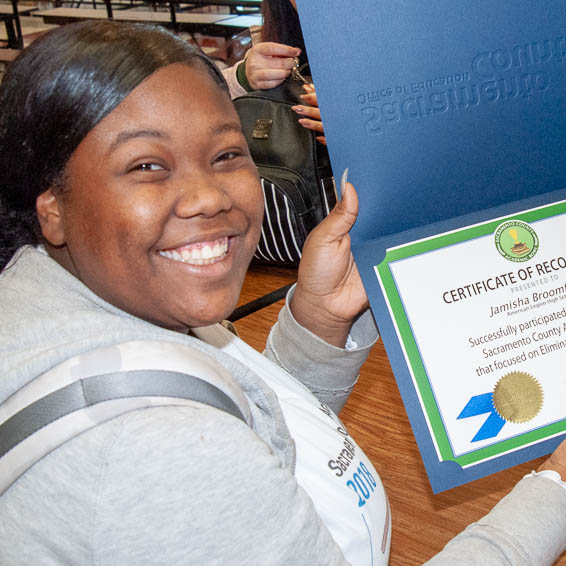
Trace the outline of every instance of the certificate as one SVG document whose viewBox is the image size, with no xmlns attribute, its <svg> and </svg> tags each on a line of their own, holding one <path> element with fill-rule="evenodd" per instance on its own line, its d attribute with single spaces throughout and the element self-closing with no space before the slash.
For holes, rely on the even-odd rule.
<svg viewBox="0 0 566 566">
<path fill-rule="evenodd" d="M 566 430 L 566 376 L 562 370 L 566 353 L 566 249 L 563 244 L 566 210 L 565 201 L 456 230 L 388 249 L 384 260 L 373 268 L 381 288 L 433 441 L 438 462 L 453 461 L 464 468 L 560 434 Z"/>
<path fill-rule="evenodd" d="M 359 217 L 351 232 L 352 250 L 434 492 L 441 491 L 551 452 L 566 432 L 566 378 L 561 370 L 566 364 L 566 168 L 564 158 L 566 154 L 566 11 L 562 0 L 497 0 L 438 0 L 427 4 L 406 0 L 351 0 L 347 6 L 337 0 L 310 0 L 297 3 L 335 177 L 348 167 L 360 201 Z M 340 29 L 330 43 L 321 29 Z"/>
</svg>

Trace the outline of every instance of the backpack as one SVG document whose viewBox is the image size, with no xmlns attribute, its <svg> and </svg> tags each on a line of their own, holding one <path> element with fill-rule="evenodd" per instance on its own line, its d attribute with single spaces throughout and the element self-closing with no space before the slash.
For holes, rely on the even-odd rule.
<svg viewBox="0 0 566 566">
<path fill-rule="evenodd" d="M 223 380 L 224 369 L 215 363 L 205 354 L 180 344 L 165 342 L 135 340 L 100 348 L 80 354 L 60 364 L 26 384 L 0 405 L 0 496 L 22 475 L 38 461 L 65 442 L 94 427 L 128 412 L 151 407 L 181 405 L 195 401 L 224 411 L 251 426 L 252 418 L 248 401 L 239 387 L 235 387 Z M 98 374 L 98 367 L 103 373 Z"/>
<path fill-rule="evenodd" d="M 265 264 L 296 266 L 300 260 L 302 248 L 309 232 L 327 215 L 336 202 L 335 187 L 328 152 L 325 146 L 317 141 L 315 132 L 306 129 L 298 123 L 299 117 L 290 107 L 303 103 L 299 96 L 305 92 L 293 75 L 278 87 L 264 91 L 254 91 L 233 100 L 242 124 L 243 131 L 249 146 L 251 155 L 257 167 L 263 191 L 265 210 L 260 241 L 254 257 L 254 261 Z"/>
</svg>

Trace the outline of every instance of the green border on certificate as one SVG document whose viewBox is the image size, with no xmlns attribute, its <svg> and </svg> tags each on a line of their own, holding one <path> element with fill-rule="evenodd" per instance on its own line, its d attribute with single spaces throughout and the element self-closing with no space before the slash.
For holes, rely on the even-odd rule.
<svg viewBox="0 0 566 566">
<path fill-rule="evenodd" d="M 406 360 L 412 372 L 432 434 L 442 461 L 454 461 L 462 466 L 468 466 L 556 435 L 566 430 L 566 419 L 542 427 L 467 453 L 459 456 L 454 456 L 430 383 L 405 311 L 391 272 L 389 265 L 397 261 L 477 238 L 493 234 L 504 221 L 517 219 L 529 223 L 566 213 L 566 201 L 561 202 L 493 220 L 425 239 L 388 249 L 384 260 L 374 268 L 384 290 L 385 298 L 393 315 L 399 337 L 404 347 Z"/>
</svg>

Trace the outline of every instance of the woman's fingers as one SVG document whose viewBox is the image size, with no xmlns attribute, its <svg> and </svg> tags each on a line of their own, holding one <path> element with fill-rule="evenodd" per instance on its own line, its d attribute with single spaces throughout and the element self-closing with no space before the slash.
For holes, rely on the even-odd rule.
<svg viewBox="0 0 566 566">
<path fill-rule="evenodd" d="M 316 93 L 313 90 L 313 92 L 300 95 L 300 98 L 305 101 L 308 105 L 313 106 L 318 106 L 318 101 Z"/>
<path fill-rule="evenodd" d="M 295 59 L 300 53 L 300 49 L 276 43 L 267 42 L 258 44 L 249 50 L 246 59 L 246 74 L 248 81 L 253 89 L 268 89 L 279 85 L 289 76 L 295 63 Z"/>
<path fill-rule="evenodd" d="M 299 122 L 302 126 L 306 128 L 322 134 L 324 131 L 323 127 L 322 122 L 314 120 L 306 119 L 300 119 Z"/>
<path fill-rule="evenodd" d="M 333 221 L 333 233 L 334 237 L 343 237 L 348 233 L 354 224 L 358 215 L 359 203 L 357 193 L 353 185 L 347 181 L 348 177 L 348 168 L 343 173 L 340 184 L 340 199 L 332 210 L 329 216 Z"/>
<path fill-rule="evenodd" d="M 304 117 L 313 119 L 314 120 L 320 121 L 321 119 L 320 109 L 318 107 L 314 107 L 301 105 L 296 105 L 292 107 L 292 110 Z"/>
<path fill-rule="evenodd" d="M 321 121 L 320 110 L 316 107 L 305 106 L 301 105 L 291 107 L 295 112 L 304 118 L 299 119 L 299 123 L 306 128 L 322 134 L 324 133 L 323 125 Z"/>
<path fill-rule="evenodd" d="M 305 118 L 299 119 L 299 123 L 306 128 L 321 134 L 324 134 L 324 128 L 321 120 L 321 116 L 316 93 L 312 84 L 306 84 L 302 86 L 308 93 L 301 95 L 301 99 L 308 105 L 296 105 L 291 108 L 297 113 Z M 323 145 L 327 145 L 325 135 L 316 136 L 316 140 Z"/>
<path fill-rule="evenodd" d="M 253 46 L 250 50 L 250 54 L 255 53 L 265 57 L 290 58 L 300 57 L 301 52 L 300 48 L 293 47 L 283 44 L 272 42 L 262 42 Z"/>
</svg>

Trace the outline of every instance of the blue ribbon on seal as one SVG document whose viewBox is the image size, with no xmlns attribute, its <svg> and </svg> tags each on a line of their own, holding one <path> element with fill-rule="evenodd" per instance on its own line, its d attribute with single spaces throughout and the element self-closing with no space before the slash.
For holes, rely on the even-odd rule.
<svg viewBox="0 0 566 566">
<path fill-rule="evenodd" d="M 490 414 L 472 440 L 474 442 L 492 438 L 498 435 L 506 422 L 496 411 L 493 404 L 493 392 L 471 397 L 467 404 L 456 419 L 461 419 L 488 413 Z"/>
</svg>

